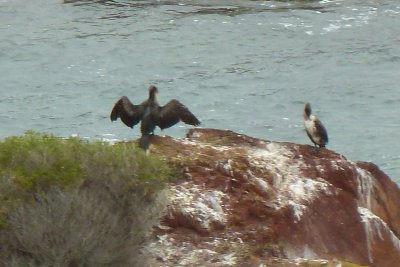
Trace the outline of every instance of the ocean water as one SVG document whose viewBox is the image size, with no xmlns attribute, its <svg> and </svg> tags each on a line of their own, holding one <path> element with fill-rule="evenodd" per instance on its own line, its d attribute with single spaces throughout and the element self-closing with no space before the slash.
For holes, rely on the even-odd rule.
<svg viewBox="0 0 400 267">
<path fill-rule="evenodd" d="M 149 84 L 158 85 L 161 105 L 173 98 L 180 99 L 202 122 L 202 127 L 228 129 L 253 136 L 272 140 L 311 144 L 303 130 L 302 114 L 305 101 L 311 102 L 314 113 L 324 122 L 330 137 L 329 148 L 353 160 L 373 161 L 400 184 L 400 146 L 399 142 L 400 120 L 400 26 L 400 3 L 394 0 L 298 1 L 117 1 L 99 1 L 0 0 L 0 140 L 12 135 L 21 135 L 27 130 L 52 133 L 61 136 L 77 135 L 93 139 L 135 139 L 139 137 L 139 128 L 131 129 L 118 122 L 110 123 L 109 114 L 113 105 L 121 95 L 126 95 L 136 104 L 147 98 Z M 183 138 L 189 126 L 180 124 L 158 133 Z"/>
</svg>

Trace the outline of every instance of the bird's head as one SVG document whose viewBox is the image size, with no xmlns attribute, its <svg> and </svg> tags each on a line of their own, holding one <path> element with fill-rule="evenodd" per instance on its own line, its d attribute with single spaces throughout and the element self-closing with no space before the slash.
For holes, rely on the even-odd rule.
<svg viewBox="0 0 400 267">
<path fill-rule="evenodd" d="M 312 109 L 311 111 L 311 107 L 310 103 L 307 102 L 305 105 L 304 112 L 304 116 L 308 118 L 310 117 L 311 113 Z"/>
<path fill-rule="evenodd" d="M 157 95 L 158 95 L 158 90 L 156 86 L 152 85 L 149 88 L 149 98 L 152 99 L 156 99 Z"/>
</svg>

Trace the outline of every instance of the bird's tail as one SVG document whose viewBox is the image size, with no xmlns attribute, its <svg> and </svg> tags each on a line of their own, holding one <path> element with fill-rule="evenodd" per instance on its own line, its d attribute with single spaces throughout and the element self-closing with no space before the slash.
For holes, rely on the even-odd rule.
<svg viewBox="0 0 400 267">
<path fill-rule="evenodd" d="M 140 138 L 139 144 L 140 148 L 141 148 L 145 151 L 147 152 L 149 148 L 150 144 L 150 136 L 148 135 L 142 135 L 141 140 Z"/>
</svg>

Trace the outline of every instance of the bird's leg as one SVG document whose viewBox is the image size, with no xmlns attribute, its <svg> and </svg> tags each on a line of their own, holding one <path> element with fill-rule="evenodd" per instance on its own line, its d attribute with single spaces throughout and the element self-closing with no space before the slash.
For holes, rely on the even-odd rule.
<svg viewBox="0 0 400 267">
<path fill-rule="evenodd" d="M 314 151 L 317 156 L 319 153 L 319 148 L 317 144 L 314 144 Z"/>
<path fill-rule="evenodd" d="M 140 139 L 139 144 L 140 148 L 141 148 L 145 151 L 147 151 L 150 145 L 150 136 L 147 134 L 143 134 Z"/>
<path fill-rule="evenodd" d="M 317 157 L 319 155 L 321 148 L 321 146 L 319 145 L 317 146 L 316 147 L 316 151 Z"/>
</svg>

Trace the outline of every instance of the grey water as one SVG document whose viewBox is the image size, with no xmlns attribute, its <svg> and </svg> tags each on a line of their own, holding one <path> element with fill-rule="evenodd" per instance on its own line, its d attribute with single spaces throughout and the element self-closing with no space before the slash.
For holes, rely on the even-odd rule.
<svg viewBox="0 0 400 267">
<path fill-rule="evenodd" d="M 139 128 L 131 129 L 118 122 L 111 123 L 109 116 L 112 107 L 120 96 L 126 95 L 136 104 L 147 98 L 149 84 L 158 85 L 161 105 L 173 98 L 180 99 L 202 122 L 202 127 L 228 129 L 253 136 L 272 140 L 311 144 L 303 130 L 302 114 L 305 101 L 311 102 L 314 112 L 323 122 L 328 130 L 330 141 L 328 147 L 353 160 L 372 161 L 400 184 L 400 108 L 400 2 L 392 0 L 259 1 L 244 0 L 228 1 L 192 1 L 66 0 L 0 0 L 0 139 L 32 130 L 63 136 L 78 135 L 85 138 L 129 140 L 139 138 Z M 184 137 L 189 126 L 180 124 L 156 134 Z"/>
</svg>

